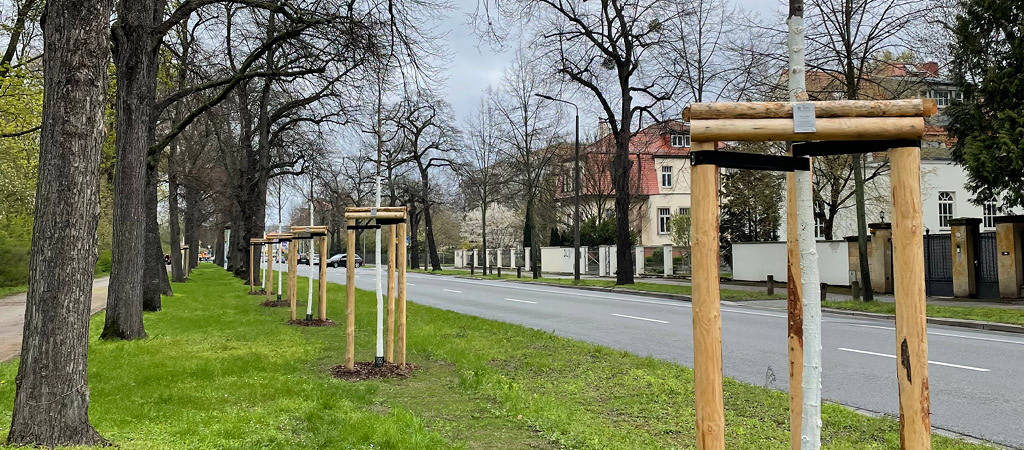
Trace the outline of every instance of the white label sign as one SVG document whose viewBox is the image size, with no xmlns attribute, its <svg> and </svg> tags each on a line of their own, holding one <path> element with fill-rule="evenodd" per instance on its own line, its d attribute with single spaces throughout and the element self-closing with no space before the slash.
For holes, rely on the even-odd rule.
<svg viewBox="0 0 1024 450">
<path fill-rule="evenodd" d="M 816 132 L 815 113 L 814 103 L 809 102 L 803 103 L 795 103 L 793 106 L 794 120 L 794 133 L 811 133 Z"/>
</svg>

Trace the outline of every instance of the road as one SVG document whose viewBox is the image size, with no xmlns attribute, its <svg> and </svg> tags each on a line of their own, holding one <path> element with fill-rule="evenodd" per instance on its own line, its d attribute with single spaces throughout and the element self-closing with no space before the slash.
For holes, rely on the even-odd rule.
<svg viewBox="0 0 1024 450">
<path fill-rule="evenodd" d="M 26 301 L 26 294 L 22 293 L 0 298 L 0 362 L 5 362 L 12 359 L 20 354 L 24 324 Z M 109 283 L 109 277 L 94 279 L 91 303 L 90 314 L 94 314 L 106 307 L 107 287 Z"/>
<path fill-rule="evenodd" d="M 553 332 L 560 335 L 693 367 L 691 304 L 686 302 L 614 293 L 605 293 L 550 286 L 409 273 L 407 279 L 408 300 L 416 303 Z M 932 423 L 936 427 L 983 439 L 1014 448 L 1024 448 L 1024 359 L 1024 336 L 931 325 L 928 336 Z M 894 326 L 888 321 L 825 314 L 823 321 L 823 397 L 849 406 L 894 415 L 898 413 Z M 787 390 L 787 320 L 784 312 L 741 303 L 722 302 L 724 375 L 752 384 Z M 360 289 L 375 289 L 374 269 L 365 268 L 357 270 L 356 283 Z M 345 268 L 328 268 L 329 281 L 345 284 Z"/>
</svg>

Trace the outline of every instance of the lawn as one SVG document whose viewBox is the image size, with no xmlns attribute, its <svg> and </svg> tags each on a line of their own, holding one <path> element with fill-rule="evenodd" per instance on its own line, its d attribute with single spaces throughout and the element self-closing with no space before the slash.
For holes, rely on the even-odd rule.
<svg viewBox="0 0 1024 450">
<path fill-rule="evenodd" d="M 980 306 L 976 307 L 960 307 L 936 305 L 927 305 L 927 317 L 933 317 L 974 320 L 1019 325 L 1024 326 L 1024 311 L 1012 309 L 987 307 Z M 870 302 L 856 301 L 851 301 L 834 302 L 830 301 L 821 303 L 823 307 L 848 310 L 852 310 L 888 314 L 895 314 L 895 303 L 874 301 Z"/>
<path fill-rule="evenodd" d="M 302 328 L 286 326 L 287 310 L 259 307 L 262 297 L 247 295 L 244 284 L 210 263 L 201 265 L 188 283 L 174 284 L 175 296 L 164 300 L 164 311 L 145 314 L 149 338 L 138 342 L 107 342 L 96 339 L 103 324 L 102 312 L 92 319 L 90 354 L 91 420 L 100 433 L 124 449 L 525 449 L 619 449 L 694 448 L 693 372 L 682 366 L 555 336 L 545 332 L 409 303 L 408 359 L 419 367 L 409 379 L 352 383 L 330 379 L 326 369 L 343 361 L 344 328 Z M 727 449 L 788 449 L 787 398 L 786 394 L 726 379 Z M 823 438 L 826 449 L 898 449 L 898 424 L 892 419 L 866 417 L 836 405 L 825 405 Z M 357 361 L 372 360 L 375 296 L 360 290 L 357 299 Z M 9 427 L 16 362 L 0 365 L 0 428 Z M 333 283 L 329 289 L 329 317 L 341 318 L 344 288 Z M 964 450 L 985 448 L 936 436 L 934 448 Z M 306 280 L 299 280 L 299 299 L 305 299 Z"/>
<path fill-rule="evenodd" d="M 619 289 L 691 296 L 691 286 L 676 284 L 641 282 L 616 286 L 614 280 L 607 280 L 581 279 L 578 283 L 569 278 L 551 278 L 545 277 L 534 279 L 528 277 L 516 278 L 514 269 L 509 271 L 503 271 L 502 276 L 498 277 L 496 273 L 484 276 L 479 273 L 472 276 L 481 279 L 506 279 L 527 282 L 594 287 L 601 287 Z M 725 289 L 720 289 L 721 300 L 736 301 L 774 299 L 785 299 L 785 295 L 769 295 L 763 292 Z M 422 270 L 410 270 L 413 272 L 440 275 L 448 275 L 471 276 L 469 271 L 456 270 L 426 271 Z"/>
</svg>

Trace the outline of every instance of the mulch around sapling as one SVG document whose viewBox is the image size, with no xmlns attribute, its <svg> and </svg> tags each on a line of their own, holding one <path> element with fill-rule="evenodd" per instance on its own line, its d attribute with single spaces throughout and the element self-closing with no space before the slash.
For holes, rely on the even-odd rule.
<svg viewBox="0 0 1024 450">
<path fill-rule="evenodd" d="M 303 319 L 297 319 L 293 320 L 289 320 L 287 324 L 306 327 L 333 327 L 337 325 L 333 320 L 329 319 L 322 320 L 318 319 L 309 320 Z"/>
<path fill-rule="evenodd" d="M 260 306 L 269 307 L 290 307 L 291 305 L 290 300 L 284 299 L 279 300 L 276 299 L 272 300 L 268 300 L 263 302 Z"/>
<path fill-rule="evenodd" d="M 354 368 L 350 370 L 343 365 L 334 366 L 330 370 L 331 375 L 336 378 L 347 381 L 360 381 L 382 379 L 403 379 L 408 377 L 415 368 L 413 364 L 407 364 L 403 367 L 393 363 L 386 363 L 380 367 L 374 367 L 374 362 L 360 362 L 354 364 Z"/>
<path fill-rule="evenodd" d="M 251 291 L 250 290 L 249 295 L 257 295 L 264 296 L 266 295 L 266 291 L 264 289 L 260 289 L 258 290 Z"/>
</svg>

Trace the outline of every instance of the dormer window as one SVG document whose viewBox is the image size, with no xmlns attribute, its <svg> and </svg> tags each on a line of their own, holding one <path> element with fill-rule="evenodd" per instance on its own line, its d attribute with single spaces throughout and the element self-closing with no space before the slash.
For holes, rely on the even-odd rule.
<svg viewBox="0 0 1024 450">
<path fill-rule="evenodd" d="M 690 146 L 690 136 L 687 134 L 671 134 L 671 147 L 676 148 L 682 148 Z"/>
</svg>

